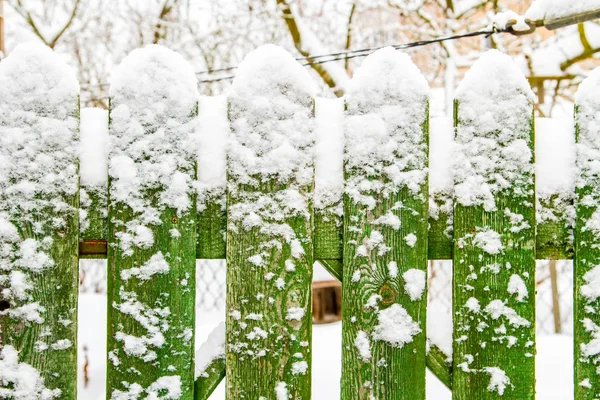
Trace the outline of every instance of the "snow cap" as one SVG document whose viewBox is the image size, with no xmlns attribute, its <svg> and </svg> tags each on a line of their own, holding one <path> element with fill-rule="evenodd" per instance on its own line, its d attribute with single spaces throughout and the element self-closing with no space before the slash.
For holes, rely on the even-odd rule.
<svg viewBox="0 0 600 400">
<path fill-rule="evenodd" d="M 180 54 L 160 45 L 151 45 L 132 51 L 114 71 L 111 77 L 110 97 L 118 104 L 125 103 L 130 104 L 134 103 L 147 105 L 156 104 L 162 105 L 165 109 L 145 110 L 149 118 L 152 111 L 159 114 L 166 112 L 173 114 L 183 113 L 182 117 L 187 117 L 194 108 L 198 98 L 197 81 L 193 68 Z"/>
<path fill-rule="evenodd" d="M 35 42 L 28 42 L 17 46 L 0 64 L 0 96 L 3 100 L 4 106 L 9 107 L 13 105 L 24 111 L 41 112 L 62 120 L 74 112 L 80 88 L 74 70 L 69 66 L 53 51 L 45 45 Z"/>
<path fill-rule="evenodd" d="M 463 80 L 456 92 L 456 100 L 463 101 L 475 100 L 474 97 L 480 97 L 495 98 L 499 100 L 505 100 L 516 97 L 517 91 L 528 96 L 532 102 L 535 98 L 527 80 L 518 67 L 509 56 L 497 50 L 493 49 L 483 53 L 480 57 L 465 75 Z"/>
<path fill-rule="evenodd" d="M 484 206 L 486 211 L 496 211 L 494 195 L 509 188 L 512 196 L 526 197 L 533 186 L 533 155 L 530 148 L 533 104 L 533 94 L 525 77 L 508 56 L 496 50 L 490 50 L 481 57 L 466 74 L 455 95 L 459 103 L 459 119 L 456 133 L 453 163 L 454 188 L 457 202 L 465 206 Z"/>
<path fill-rule="evenodd" d="M 278 46 L 269 44 L 260 47 L 249 53 L 240 64 L 232 86 L 232 91 L 238 96 L 243 98 L 258 97 L 275 98 L 281 96 L 287 97 L 291 101 L 295 103 L 303 103 L 316 96 L 317 89 L 308 72 L 303 66 L 299 64 L 289 52 Z"/>
<path fill-rule="evenodd" d="M 386 105 L 394 105 L 409 102 L 416 104 L 423 102 L 429 97 L 429 87 L 426 80 L 408 55 L 391 47 L 386 47 L 375 52 L 367 57 L 355 73 L 348 89 L 347 98 L 348 107 L 367 111 Z"/>
</svg>

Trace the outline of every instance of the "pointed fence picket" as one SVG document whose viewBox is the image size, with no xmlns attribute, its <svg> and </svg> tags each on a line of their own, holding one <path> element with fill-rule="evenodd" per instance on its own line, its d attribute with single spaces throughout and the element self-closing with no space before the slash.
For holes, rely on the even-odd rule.
<svg viewBox="0 0 600 400">
<path fill-rule="evenodd" d="M 575 247 L 574 270 L 574 336 L 575 400 L 594 399 L 600 397 L 600 376 L 598 366 L 600 359 L 600 350 L 597 345 L 600 338 L 600 249 L 600 170 L 598 166 L 600 162 L 600 99 L 598 95 L 600 87 L 600 69 L 596 69 L 580 86 L 576 100 L 576 134 L 578 146 L 577 163 L 580 173 L 577 183 Z"/>
<path fill-rule="evenodd" d="M 312 210 L 314 179 L 313 155 L 314 145 L 313 95 L 311 85 L 304 85 L 308 78 L 307 72 L 285 51 L 274 46 L 265 46 L 249 54 L 239 68 L 229 98 L 230 135 L 227 172 L 228 181 L 227 206 L 227 270 L 226 339 L 227 397 L 232 399 L 251 398 L 310 398 L 311 394 L 312 299 L 311 292 L 313 257 Z"/>
<path fill-rule="evenodd" d="M 455 185 L 453 271 L 453 341 L 453 399 L 533 399 L 535 394 L 535 219 L 533 102 L 528 84 L 509 57 L 496 51 L 489 51 L 480 58 L 466 75 L 458 90 L 455 105 L 455 124 L 456 128 L 454 181 Z M 484 85 L 481 78 L 487 75 L 487 80 Z"/>
<path fill-rule="evenodd" d="M 19 47 L 0 66 L 0 398 L 58 398 L 75 399 L 77 390 L 77 331 L 79 206 L 78 147 L 78 104 L 79 86 L 74 72 L 47 47 L 28 43 Z"/>
<path fill-rule="evenodd" d="M 195 261 L 196 241 L 196 199 L 191 186 L 196 176 L 195 154 L 191 149 L 190 137 L 197 109 L 197 91 L 194 72 L 181 56 L 163 47 L 152 46 L 135 51 L 126 58 L 114 73 L 111 89 L 110 133 L 113 144 L 109 155 L 108 276 L 107 398 L 158 398 L 159 394 L 169 398 L 194 399 Z"/>
<path fill-rule="evenodd" d="M 355 76 L 344 101 L 315 99 L 308 73 L 284 51 L 271 45 L 251 53 L 241 67 L 228 97 L 198 99 L 192 68 L 170 50 L 155 46 L 133 52 L 116 71 L 110 95 L 110 152 L 100 164 L 109 170 L 90 180 L 88 153 L 82 154 L 81 193 L 77 181 L 77 84 L 73 73 L 47 48 L 27 44 L 0 63 L 0 394 L 10 397 L 23 381 L 13 370 L 27 370 L 35 383 L 31 397 L 76 399 L 77 258 L 108 258 L 108 360 L 107 399 L 157 397 L 206 400 L 226 375 L 228 398 L 310 399 L 312 261 L 319 260 L 343 285 L 343 373 L 340 391 L 344 399 L 425 399 L 425 366 L 452 390 L 455 399 L 533 399 L 535 395 L 535 259 L 575 259 L 575 400 L 600 396 L 598 337 L 599 265 L 598 123 L 600 70 L 595 71 L 581 86 L 577 99 L 578 181 L 565 189 L 537 191 L 534 174 L 534 123 L 528 84 L 510 60 L 496 52 L 486 53 L 465 78 L 456 100 L 456 150 L 437 145 L 427 169 L 428 141 L 443 140 L 429 132 L 427 85 L 408 57 L 387 48 L 370 56 Z M 195 259 L 227 258 L 227 327 L 217 327 L 194 361 Z M 450 355 L 426 340 L 426 265 L 428 258 L 454 260 L 454 352 Z M 454 183 L 440 187 L 438 156 L 453 161 Z M 94 119 L 102 136 L 109 131 L 105 114 L 85 111 L 85 120 Z"/>
<path fill-rule="evenodd" d="M 428 84 L 408 56 L 387 48 L 370 55 L 354 76 L 346 98 L 345 157 L 344 161 L 346 188 L 344 198 L 343 288 L 342 377 L 341 399 L 425 399 L 425 337 L 427 253 L 427 182 Z"/>
</svg>

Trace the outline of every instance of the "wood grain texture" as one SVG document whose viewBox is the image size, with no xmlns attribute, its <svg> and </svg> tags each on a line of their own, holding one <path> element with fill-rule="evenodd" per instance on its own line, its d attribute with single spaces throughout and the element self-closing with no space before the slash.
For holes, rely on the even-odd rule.
<svg viewBox="0 0 600 400">
<path fill-rule="evenodd" d="M 229 95 L 228 106 L 231 131 L 227 165 L 227 222 L 226 371 L 227 382 L 226 393 L 227 399 L 288 399 L 309 400 L 311 396 L 312 308 L 313 229 L 314 161 L 313 96 L 296 78 L 306 73 L 288 53 L 273 46 L 263 46 L 246 57 L 255 61 L 240 67 L 238 76 L 245 76 L 243 83 L 233 82 L 236 89 Z M 268 90 L 257 90 L 256 80 L 261 80 Z M 287 76 L 279 73 L 285 67 Z"/>
<path fill-rule="evenodd" d="M 196 195 L 190 195 L 190 208 L 184 212 L 161 205 L 161 190 L 145 190 L 144 198 L 154 207 L 160 211 L 160 222 L 149 226 L 153 236 L 153 244 L 149 247 L 133 247 L 133 254 L 129 255 L 122 248 L 120 234 L 128 233 L 127 224 L 132 222 L 139 223 L 139 213 L 135 213 L 127 204 L 108 199 L 108 214 L 107 295 L 108 299 L 107 366 L 107 399 L 117 391 L 125 392 L 134 384 L 140 385 L 143 394 L 161 379 L 173 377 L 178 379 L 181 390 L 178 400 L 192 400 L 194 396 L 194 364 L 196 236 Z M 156 255 L 161 255 L 168 265 L 168 272 L 154 274 L 148 279 L 124 278 L 123 271 L 140 268 Z M 128 336 L 134 346 L 138 340 L 145 340 L 143 353 L 129 349 Z M 195 161 L 187 160 L 194 168 L 179 168 L 181 172 L 195 179 Z M 189 112 L 190 119 L 198 113 L 196 109 Z M 156 133 L 153 129 L 145 131 L 146 136 Z M 168 392 L 164 388 L 155 392 L 163 395 Z M 120 104 L 111 101 L 111 111 Z M 113 181 L 109 178 L 109 194 Z M 173 235 L 173 230 L 177 231 L 179 235 Z M 182 142 L 179 146 L 187 145 Z"/>
<path fill-rule="evenodd" d="M 368 399 L 372 395 L 379 399 L 400 399 L 413 400 L 425 398 L 425 337 L 423 333 L 416 335 L 412 342 L 398 348 L 371 339 L 371 358 L 366 363 L 361 357 L 355 343 L 360 331 L 371 334 L 378 323 L 377 315 L 365 305 L 373 295 L 382 296 L 380 307 L 385 309 L 395 304 L 402 305 L 424 333 L 426 312 L 426 292 L 419 301 L 412 301 L 405 292 L 402 275 L 410 269 L 427 270 L 426 223 L 427 207 L 422 200 L 416 199 L 406 189 L 388 199 L 380 199 L 377 208 L 371 211 L 356 206 L 349 199 L 345 200 L 345 227 L 344 276 L 351 277 L 357 271 L 361 271 L 361 279 L 358 283 L 347 278 L 343 280 L 343 315 L 342 399 Z M 407 208 L 396 212 L 403 224 L 397 232 L 389 227 L 381 230 L 387 245 L 393 248 L 384 256 L 370 255 L 367 259 L 355 257 L 357 246 L 373 229 L 373 220 L 384 214 L 400 200 Z M 392 280 L 388 274 L 388 262 L 396 259 L 398 266 L 398 277 Z M 413 233 L 419 238 L 412 249 L 405 243 L 404 236 Z M 351 227 L 359 227 L 362 234 L 358 234 Z"/>
<path fill-rule="evenodd" d="M 561 196 L 556 195 L 546 199 L 538 199 L 540 208 L 544 209 L 544 214 L 551 214 L 554 218 L 548 219 L 540 220 L 539 214 L 541 210 L 535 210 L 538 214 L 537 220 L 536 243 L 536 259 L 541 260 L 569 260 L 574 258 L 574 229 L 572 219 L 572 212 L 574 205 L 573 199 L 565 199 Z"/>
<path fill-rule="evenodd" d="M 314 232 L 315 240 L 314 246 L 315 258 L 319 260 L 337 259 L 341 259 L 342 249 L 343 228 L 342 223 L 342 218 L 334 214 L 330 209 L 335 207 L 331 207 L 323 210 L 315 210 L 315 214 L 314 218 L 315 222 Z"/>
<path fill-rule="evenodd" d="M 454 239 L 453 314 L 454 322 L 453 345 L 453 400 L 509 399 L 522 400 L 535 399 L 535 231 L 534 187 L 532 172 L 522 171 L 519 181 L 531 181 L 528 187 L 520 189 L 528 196 L 517 196 L 509 190 L 495 196 L 497 211 L 488 212 L 481 206 L 464 206 L 455 202 L 454 213 Z M 498 234 L 504 249 L 495 255 L 485 251 L 475 238 L 482 233 L 492 231 Z M 524 283 L 528 294 L 521 302 L 513 295 L 509 294 L 508 284 L 516 274 Z M 511 219 L 506 213 L 507 208 L 512 213 L 521 215 L 529 228 L 512 231 Z M 472 123 L 461 114 L 460 103 L 455 102 L 455 125 Z M 534 133 L 532 117 L 527 142 L 533 154 Z M 503 380 L 503 373 L 510 381 Z"/>
<path fill-rule="evenodd" d="M 182 217 L 172 210 L 165 210 L 161 215 L 161 224 L 153 229 L 155 244 L 149 249 L 136 249 L 132 256 L 124 256 L 117 244 L 116 233 L 125 231 L 123 227 L 109 223 L 108 272 L 107 294 L 108 298 L 108 326 L 107 349 L 109 355 L 107 365 L 107 393 L 124 389 L 122 382 L 137 383 L 146 388 L 163 376 L 180 376 L 183 394 L 180 399 L 192 399 L 194 379 L 194 346 L 193 334 L 195 327 L 195 214 L 191 212 Z M 123 342 L 116 340 L 116 334 L 120 332 L 137 337 L 151 336 L 148 330 L 131 316 L 116 309 L 117 305 L 127 303 L 120 293 L 134 293 L 133 300 L 156 310 L 169 310 L 168 323 L 170 328 L 162 333 L 166 342 L 158 348 L 148 347 L 157 354 L 156 359 L 149 362 L 125 353 Z M 141 266 L 159 251 L 163 253 L 170 268 L 169 274 L 156 274 L 149 283 L 136 279 L 123 280 L 120 273 L 127 269 Z M 119 204 L 109 204 L 109 221 L 117 220 L 125 222 L 133 218 L 133 214 L 126 206 Z M 175 240 L 170 234 L 171 229 L 178 229 L 181 236 Z M 150 311 L 141 311 L 150 318 L 155 318 Z"/>
<path fill-rule="evenodd" d="M 553 208 L 552 202 L 546 206 L 559 216 L 559 221 L 546 221 L 537 223 L 536 246 L 536 260 L 570 260 L 574 258 L 573 239 L 573 228 L 568 227 L 568 217 L 562 213 L 562 208 Z M 225 235 L 226 217 L 219 200 L 207 205 L 207 210 L 198 213 L 197 223 L 198 229 L 197 259 L 225 259 L 226 240 Z M 326 221 L 316 212 L 314 226 L 317 243 L 315 247 L 315 260 L 335 260 L 341 264 L 342 259 L 341 238 L 338 244 L 337 239 L 343 237 L 343 227 L 332 221 Z M 453 247 L 452 231 L 448 231 L 448 215 L 440 212 L 440 218 L 436 219 L 429 216 L 428 242 L 428 259 L 433 260 L 451 260 Z M 107 222 L 92 222 L 92 228 L 84 234 L 84 241 L 106 240 L 102 233 L 102 225 L 106 226 Z M 82 258 L 106 258 L 106 253 L 92 256 L 82 255 Z"/>
<path fill-rule="evenodd" d="M 428 346 L 429 347 L 426 358 L 426 363 L 427 367 L 448 389 L 452 390 L 452 361 L 440 348 L 430 342 Z"/>
<path fill-rule="evenodd" d="M 576 217 L 573 302 L 574 306 L 574 391 L 576 400 L 592 400 L 600 397 L 600 375 L 598 371 L 599 355 L 596 349 L 600 327 L 600 301 L 597 295 L 597 277 L 600 254 L 598 248 L 600 240 L 593 215 L 598 212 L 600 199 L 600 190 L 598 183 L 600 176 L 597 172 L 598 152 L 597 138 L 600 132 L 594 129 L 596 117 L 594 104 L 577 104 L 576 109 L 576 132 L 578 144 L 582 147 L 578 156 L 578 165 L 580 173 L 576 199 Z"/>
<path fill-rule="evenodd" d="M 60 184 L 62 189 L 48 194 L 37 187 L 35 196 L 23 196 L 23 202 L 18 202 L 20 191 L 1 193 L 2 206 L 10 204 L 9 208 L 0 210 L 18 232 L 18 241 L 5 240 L 9 237 L 6 227 L 0 238 L 1 256 L 0 263 L 0 352 L 10 346 L 18 352 L 17 361 L 30 366 L 38 372 L 43 381 L 37 383 L 29 368 L 28 384 L 36 385 L 38 395 L 42 389 L 60 392 L 60 399 L 77 400 L 77 316 L 79 280 L 78 272 L 79 202 L 79 187 L 77 179 L 68 181 L 69 173 L 53 182 L 52 191 Z M 15 126 L 8 126 L 0 113 L 0 138 L 5 128 L 27 131 L 30 127 L 28 123 L 38 118 L 47 118 L 46 124 L 53 127 L 52 133 L 56 135 L 70 135 L 65 139 L 73 144 L 73 149 L 57 148 L 51 139 L 40 136 L 36 139 L 38 154 L 22 154 L 18 164 L 11 167 L 23 172 L 35 164 L 35 159 L 42 157 L 49 161 L 57 157 L 77 170 L 78 161 L 73 152 L 78 142 L 79 109 L 77 96 L 73 96 L 69 114 L 55 120 L 50 117 L 54 111 L 45 109 L 43 105 L 34 110 L 21 110 L 23 115 L 30 114 Z M 5 297 L 7 290 L 9 297 L 11 292 L 10 281 L 4 278 L 11 276 L 11 272 L 22 274 L 21 285 L 30 286 L 23 289 L 26 298 Z M 26 312 L 19 315 L 11 315 L 11 311 L 27 310 L 30 306 L 38 315 L 38 320 L 29 319 Z M 0 387 L 7 390 L 6 398 L 12 398 L 13 382 L 0 382 Z M 23 254 L 17 249 L 27 240 L 31 246 L 33 239 L 36 247 L 23 247 Z M 74 194 L 66 194 L 63 189 L 74 187 Z M 31 198 L 35 197 L 36 208 L 29 208 L 32 204 Z M 42 76 L 46 71 L 42 69 L 37 72 Z M 47 257 L 43 267 L 39 265 Z M 12 180 L 16 177 L 7 173 Z M 27 387 L 21 389 L 29 393 Z M 29 176 L 25 179 L 36 179 Z"/>
<path fill-rule="evenodd" d="M 310 399 L 310 368 L 303 374 L 294 374 L 291 369 L 296 362 L 306 362 L 310 366 L 310 351 L 312 340 L 311 292 L 312 272 L 312 220 L 301 217 L 285 219 L 303 245 L 304 256 L 295 262 L 295 272 L 286 272 L 285 261 L 291 258 L 291 247 L 287 244 L 271 250 L 265 268 L 258 268 L 249 262 L 248 258 L 256 254 L 256 248 L 274 238 L 260 233 L 258 227 L 246 232 L 240 225 L 237 233 L 230 229 L 227 238 L 227 356 L 227 395 L 229 399 L 257 398 L 261 396 L 275 400 L 275 388 L 281 382 L 285 382 L 292 398 Z M 239 191 L 274 195 L 286 187 L 274 184 L 262 184 L 259 188 L 241 187 Z M 304 310 L 302 321 L 288 320 L 288 310 L 293 307 Z M 227 206 L 232 207 L 241 200 L 229 194 Z M 279 278 L 286 280 L 285 288 L 280 289 L 275 285 Z M 253 336 L 262 331 L 267 332 L 266 337 Z M 301 354 L 302 358 L 295 358 L 295 354 Z M 309 193 L 311 188 L 303 188 Z"/>
<path fill-rule="evenodd" d="M 225 359 L 221 358 L 212 361 L 206 368 L 206 376 L 201 376 L 196 379 L 194 386 L 194 400 L 208 400 L 214 391 L 225 377 L 226 371 Z"/>
<path fill-rule="evenodd" d="M 30 280 L 33 287 L 30 302 L 37 302 L 46 310 L 42 315 L 44 319 L 43 324 L 28 323 L 5 316 L 0 316 L 0 346 L 9 345 L 19 351 L 19 362 L 27 363 L 40 372 L 45 382 L 45 388 L 62 390 L 61 399 L 75 400 L 77 396 L 77 317 L 77 308 L 79 283 L 78 268 L 78 216 L 75 211 L 69 218 L 65 218 L 66 225 L 51 235 L 53 242 L 48 254 L 55 263 L 54 267 L 34 276 Z M 22 240 L 30 239 L 41 240 L 46 236 L 35 233 L 32 224 L 23 222 L 15 214 L 16 219 L 11 222 L 18 228 Z M 53 349 L 52 345 L 57 345 L 58 340 L 68 340 L 71 344 L 65 349 Z M 63 199 L 76 210 L 78 203 L 78 196 Z M 41 218 L 53 218 L 52 213 L 48 214 Z M 40 349 L 41 343 L 46 349 Z"/>
<path fill-rule="evenodd" d="M 85 219 L 80 222 L 81 233 L 79 239 L 83 241 L 95 240 L 94 241 L 102 240 L 106 241 L 107 237 L 108 219 L 107 196 L 108 192 L 107 187 L 103 188 L 93 187 L 82 187 L 79 207 L 85 214 Z M 105 258 L 100 255 L 94 254 L 92 255 L 82 255 L 82 258 Z"/>
<path fill-rule="evenodd" d="M 224 200 L 216 199 L 206 204 L 201 205 L 202 210 L 197 213 L 197 235 L 196 258 L 201 259 L 222 259 L 226 258 L 226 228 L 227 224 L 226 211 L 224 205 Z"/>
<path fill-rule="evenodd" d="M 366 400 L 375 398 L 381 400 L 425 400 L 427 235 L 428 213 L 428 191 L 427 178 L 416 184 L 418 190 L 392 181 L 385 171 L 389 168 L 396 168 L 403 173 L 415 173 L 427 167 L 429 120 L 428 100 L 419 94 L 420 103 L 414 104 L 411 116 L 403 115 L 408 111 L 403 108 L 404 95 L 399 87 L 408 92 L 404 80 L 411 63 L 406 55 L 383 51 L 370 56 L 380 64 L 370 66 L 378 72 L 387 71 L 400 76 L 384 77 L 377 87 L 385 87 L 384 91 L 364 95 L 359 88 L 353 94 L 358 100 L 348 102 L 346 110 L 346 142 L 344 174 L 347 184 L 344 196 L 343 242 L 342 335 L 342 367 L 341 400 Z M 359 140 L 354 135 L 364 135 L 360 140 L 368 150 L 378 146 L 394 149 L 387 153 L 368 153 L 368 159 L 350 159 L 354 153 L 361 154 L 353 141 Z M 420 295 L 410 295 L 408 278 L 412 273 L 423 278 Z M 413 159 L 401 149 L 408 144 L 415 154 Z M 393 331 L 392 337 L 380 334 L 387 329 Z M 385 189 L 363 189 L 369 180 L 368 187 Z M 403 117 L 395 120 L 393 113 Z M 350 179 L 356 186 L 348 187 Z M 399 342 L 397 335 L 404 336 Z"/>
</svg>

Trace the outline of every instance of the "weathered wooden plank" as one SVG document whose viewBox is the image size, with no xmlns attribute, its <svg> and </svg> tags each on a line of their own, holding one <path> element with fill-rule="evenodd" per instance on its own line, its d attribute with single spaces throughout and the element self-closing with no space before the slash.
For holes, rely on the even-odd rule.
<svg viewBox="0 0 600 400">
<path fill-rule="evenodd" d="M 194 380 L 194 320 L 195 296 L 196 208 L 193 182 L 196 176 L 196 147 L 189 143 L 197 108 L 197 85 L 194 71 L 179 54 L 160 46 L 150 46 L 130 53 L 114 73 L 111 88 L 110 132 L 112 144 L 109 159 L 108 294 L 108 330 L 107 397 L 135 397 L 192 399 Z"/>
<path fill-rule="evenodd" d="M 197 235 L 196 258 L 201 259 L 222 259 L 226 258 L 226 238 L 225 240 L 227 222 L 225 206 L 219 202 L 211 202 L 202 205 L 203 209 L 197 213 Z"/>
<path fill-rule="evenodd" d="M 221 358 L 213 361 L 208 367 L 206 373 L 207 376 L 201 376 L 196 379 L 194 387 L 194 400 L 208 400 L 214 391 L 224 379 L 226 375 L 226 366 L 225 359 Z"/>
<path fill-rule="evenodd" d="M 429 199 L 430 205 L 428 237 L 428 260 L 443 260 L 452 259 L 453 235 L 452 226 L 453 200 L 450 194 L 442 192 L 432 195 Z"/>
<path fill-rule="evenodd" d="M 509 57 L 493 49 L 484 54 L 466 75 L 458 91 L 455 107 L 456 149 L 454 169 L 456 201 L 454 209 L 454 268 L 453 291 L 454 342 L 453 399 L 535 399 L 535 270 L 534 237 L 535 213 L 533 150 L 534 139 L 532 95 L 526 80 Z"/>
<path fill-rule="evenodd" d="M 426 312 L 427 230 L 428 84 L 408 56 L 387 47 L 368 57 L 354 76 L 346 98 L 347 110 L 345 153 L 344 238 L 343 281 L 342 384 L 341 399 L 407 399 L 416 400 L 425 398 Z"/>
<path fill-rule="evenodd" d="M 208 400 L 213 392 L 219 385 L 225 377 L 226 368 L 224 359 L 220 358 L 216 358 L 205 368 L 206 372 L 206 376 L 201 376 L 196 379 L 194 400 Z M 447 387 L 451 390 L 452 380 L 452 366 L 448 361 L 448 357 L 436 346 L 430 343 L 426 359 L 426 364 L 428 369 Z"/>
<path fill-rule="evenodd" d="M 343 279 L 342 274 L 343 276 L 343 266 L 341 260 L 318 260 L 318 261 L 330 274 L 341 282 Z"/>
<path fill-rule="evenodd" d="M 0 65 L 0 374 L 1 398 L 77 399 L 77 306 L 78 284 L 78 224 L 79 184 L 77 152 L 79 140 L 78 123 L 79 114 L 78 103 L 79 87 L 74 72 L 47 47 L 32 43 L 19 46 Z"/>
<path fill-rule="evenodd" d="M 578 145 L 577 164 L 580 172 L 577 183 L 574 276 L 574 383 L 576 400 L 597 399 L 600 395 L 600 376 L 598 368 L 600 361 L 600 352 L 598 348 L 600 333 L 600 253 L 598 249 L 600 244 L 600 174 L 598 167 L 600 160 L 600 118 L 598 112 L 600 108 L 600 69 L 596 69 L 580 86 L 576 98 L 576 133 Z"/>
<path fill-rule="evenodd" d="M 214 329 L 196 353 L 195 359 L 196 381 L 194 387 L 194 400 L 208 400 L 212 393 L 218 386 L 224 378 L 226 374 L 225 353 L 225 325 L 223 321 Z"/>
<path fill-rule="evenodd" d="M 198 192 L 197 243 L 196 258 L 201 259 L 226 259 L 226 229 L 227 225 L 226 206 L 226 166 L 226 142 L 229 128 L 226 96 L 206 97 L 202 96 L 199 101 L 198 132 L 199 146 L 198 159 Z"/>
<path fill-rule="evenodd" d="M 313 255 L 312 225 L 314 136 L 312 109 L 314 92 L 309 75 L 285 50 L 268 44 L 249 54 L 239 68 L 229 99 L 229 111 L 231 127 L 227 165 L 228 193 L 227 270 L 226 365 L 228 398 L 309 399 L 311 395 L 311 290 Z"/>
<path fill-rule="evenodd" d="M 428 350 L 426 360 L 427 368 L 448 388 L 452 391 L 452 361 L 441 349 L 432 343 L 428 343 Z"/>
</svg>

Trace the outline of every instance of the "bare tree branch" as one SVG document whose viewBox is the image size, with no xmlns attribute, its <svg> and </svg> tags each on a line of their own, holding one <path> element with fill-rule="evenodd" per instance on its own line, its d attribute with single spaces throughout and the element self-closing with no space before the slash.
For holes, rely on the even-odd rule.
<svg viewBox="0 0 600 400">
<path fill-rule="evenodd" d="M 63 27 L 52 40 L 48 45 L 50 46 L 48 47 L 54 48 L 58 42 L 59 40 L 72 24 L 76 17 L 81 0 L 76 0 L 71 13 L 70 17 L 67 22 Z"/>
<path fill-rule="evenodd" d="M 592 58 L 594 54 L 600 52 L 600 48 L 593 48 L 590 44 L 587 38 L 584 24 L 578 24 L 579 37 L 584 50 L 581 53 L 562 62 L 560 66 L 561 70 L 564 71 L 573 65 L 577 63 L 587 59 Z"/>
<path fill-rule="evenodd" d="M 349 50 L 352 44 L 352 38 L 353 20 L 357 7 L 356 1 L 352 3 L 352 6 L 348 17 L 347 30 L 346 41 L 345 50 Z M 349 75 L 350 74 L 349 61 L 351 61 L 347 58 L 346 57 L 345 64 L 345 68 Z"/>
<path fill-rule="evenodd" d="M 60 31 L 56 34 L 52 40 L 47 40 L 42 33 L 37 22 L 34 19 L 31 13 L 23 4 L 22 0 L 17 0 L 16 5 L 12 2 L 8 3 L 15 9 L 15 11 L 25 19 L 27 23 L 31 28 L 34 34 L 45 44 L 51 48 L 55 47 L 61 38 L 66 32 L 76 18 L 78 10 L 81 0 L 75 0 L 73 8 L 67 21 Z"/>
<path fill-rule="evenodd" d="M 284 20 L 292 37 L 296 49 L 304 56 L 309 58 L 308 61 L 310 61 L 310 50 L 304 47 L 304 44 L 301 31 L 294 15 L 293 14 L 290 6 L 286 0 L 276 0 L 282 14 Z M 312 64 L 311 68 L 317 72 L 321 78 L 330 88 L 334 89 L 334 93 L 339 97 L 343 96 L 344 92 L 340 87 L 340 82 L 336 82 L 336 81 L 327 70 L 327 68 L 322 64 Z"/>
</svg>

